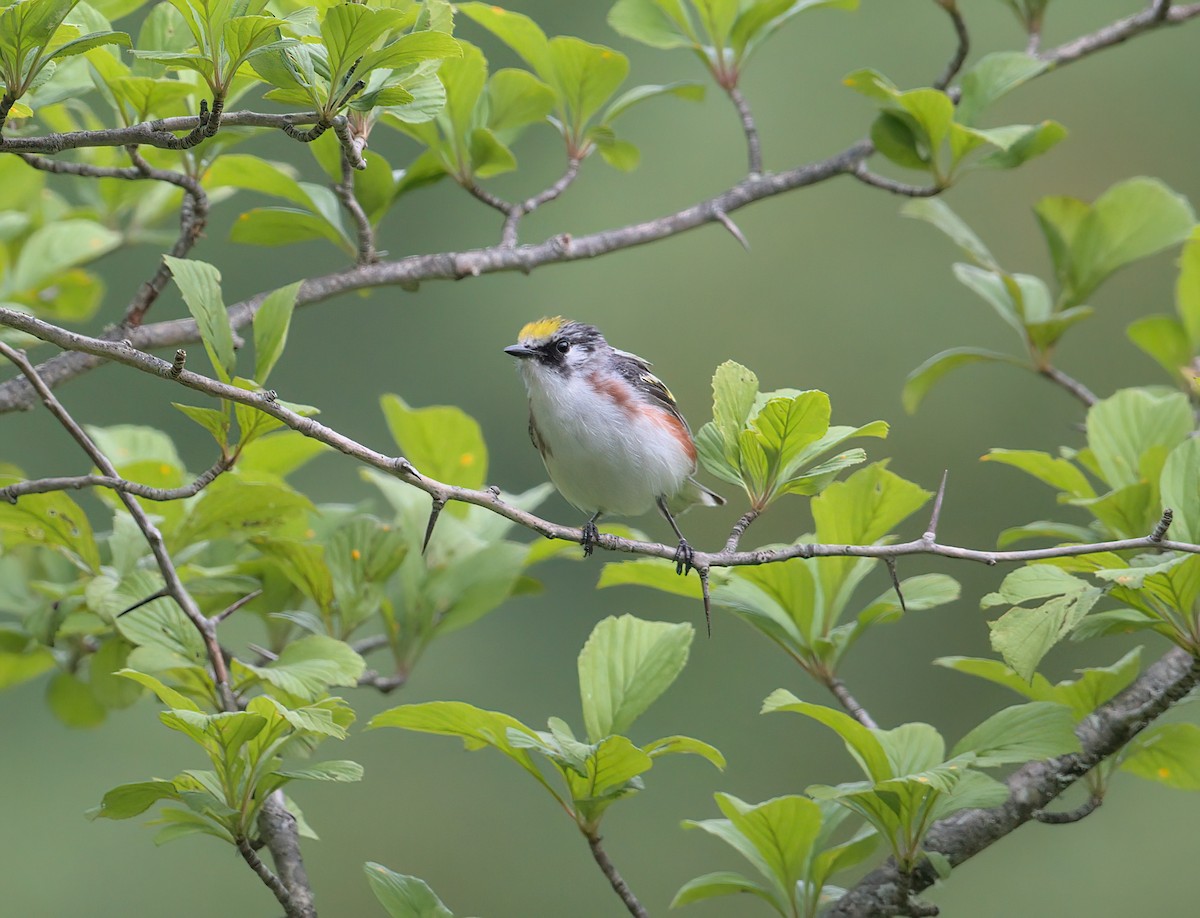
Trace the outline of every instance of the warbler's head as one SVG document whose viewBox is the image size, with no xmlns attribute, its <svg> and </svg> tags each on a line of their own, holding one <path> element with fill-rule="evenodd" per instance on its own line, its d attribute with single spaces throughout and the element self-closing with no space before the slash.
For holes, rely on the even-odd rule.
<svg viewBox="0 0 1200 918">
<path fill-rule="evenodd" d="M 506 353 L 519 359 L 528 372 L 570 375 L 592 363 L 597 357 L 610 349 L 603 336 L 595 327 L 558 316 L 545 318 L 526 324 L 518 334 L 518 343 L 504 349 Z"/>
</svg>

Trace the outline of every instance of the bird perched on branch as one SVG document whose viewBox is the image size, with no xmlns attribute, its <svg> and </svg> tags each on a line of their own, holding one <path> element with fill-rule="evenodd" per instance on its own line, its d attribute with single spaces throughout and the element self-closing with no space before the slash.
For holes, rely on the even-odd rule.
<svg viewBox="0 0 1200 918">
<path fill-rule="evenodd" d="M 504 349 L 516 359 L 528 393 L 530 410 L 529 435 L 544 461 L 550 479 L 566 500 L 590 516 L 582 531 L 585 557 L 598 542 L 597 521 L 604 515 L 637 516 L 657 505 L 680 541 L 675 557 L 677 573 L 687 573 L 694 554 L 673 517 L 694 505 L 719 506 L 725 500 L 695 480 L 697 454 L 692 435 L 669 390 L 650 370 L 650 364 L 639 356 L 611 347 L 596 327 L 554 316 L 529 323 L 520 330 L 517 343 Z"/>
</svg>

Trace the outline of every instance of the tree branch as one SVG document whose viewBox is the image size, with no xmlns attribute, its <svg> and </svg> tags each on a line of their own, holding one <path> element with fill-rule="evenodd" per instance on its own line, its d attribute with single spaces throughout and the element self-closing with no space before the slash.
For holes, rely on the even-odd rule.
<svg viewBox="0 0 1200 918">
<path fill-rule="evenodd" d="M 1033 813 L 1034 819 L 1045 824 L 1060 825 L 1078 822 L 1085 818 L 1101 806 L 1103 802 L 1103 798 L 1097 795 L 1090 795 L 1088 799 L 1073 810 L 1057 812 L 1049 812 L 1045 810 L 1038 810 Z"/>
<path fill-rule="evenodd" d="M 648 918 L 648 913 L 632 891 L 610 859 L 602 844 L 602 839 L 598 834 L 585 832 L 585 836 L 589 843 L 594 859 L 630 913 L 635 918 Z"/>
<path fill-rule="evenodd" d="M 197 494 L 215 480 L 218 476 L 233 466 L 233 457 L 222 457 L 192 482 L 181 487 L 168 489 L 156 488 L 122 478 L 97 475 L 50 477 L 17 482 L 0 489 L 0 500 L 13 504 L 23 495 L 45 493 L 64 490 L 77 490 L 93 487 L 101 487 L 155 501 L 164 502 L 189 498 Z"/>
<path fill-rule="evenodd" d="M 356 264 L 361 265 L 375 264 L 379 259 L 375 244 L 374 230 L 355 192 L 354 173 L 348 151 L 343 146 L 341 153 L 342 178 L 340 182 L 334 184 L 334 190 L 340 202 L 351 218 L 356 228 L 357 245 Z"/>
<path fill-rule="evenodd" d="M 755 120 L 748 103 L 739 88 L 735 85 L 727 88 L 727 93 L 738 113 L 746 140 L 748 160 L 748 171 L 751 176 L 761 174 L 763 170 L 760 140 Z"/>
<path fill-rule="evenodd" d="M 582 544 L 585 538 L 581 529 L 559 525 L 504 502 L 494 489 L 477 490 L 446 484 L 422 475 L 404 459 L 384 455 L 309 417 L 303 417 L 284 407 L 274 395 L 242 389 L 185 369 L 177 373 L 172 363 L 127 346 L 75 333 L 8 308 L 0 307 L 0 325 L 9 326 L 66 349 L 80 350 L 180 384 L 213 397 L 241 403 L 272 416 L 289 427 L 429 494 L 436 501 L 457 501 L 480 506 L 541 535 Z M 1146 550 L 1200 553 L 1200 544 L 1155 538 L 1157 530 L 1143 537 L 1022 550 L 994 551 L 947 545 L 925 537 L 886 545 L 794 544 L 773 550 L 694 552 L 693 567 L 702 568 L 761 565 L 790 559 L 839 556 L 891 559 L 912 555 L 932 555 L 987 564 L 1016 563 L 1113 551 Z M 628 539 L 602 532 L 596 543 L 604 549 L 673 560 L 679 546 Z"/>
<path fill-rule="evenodd" d="M 849 691 L 842 680 L 835 676 L 831 676 L 824 680 L 825 685 L 847 712 L 862 725 L 870 729 L 878 729 L 878 725 L 866 710 Z"/>
<path fill-rule="evenodd" d="M 1038 373 L 1062 387 L 1082 403 L 1086 407 L 1090 407 L 1098 402 L 1098 397 L 1085 385 L 1054 366 L 1047 364 L 1037 368 Z"/>
<path fill-rule="evenodd" d="M 1064 790 L 1106 758 L 1112 755 L 1200 682 L 1200 662 L 1181 649 L 1173 648 L 1144 672 L 1128 689 L 1098 708 L 1075 728 L 1083 751 L 1045 761 L 1027 763 L 1008 778 L 1009 800 L 1000 807 L 986 810 L 972 809 L 961 811 L 933 824 L 923 847 L 946 856 L 954 866 L 962 863 L 1031 819 Z M 835 905 L 830 914 L 839 918 L 903 914 L 908 894 L 929 887 L 938 877 L 927 861 L 906 878 L 891 861 L 869 873 Z"/>
<path fill-rule="evenodd" d="M 553 184 L 538 194 L 517 205 L 512 205 L 504 224 L 502 232 L 502 245 L 511 247 L 516 245 L 518 240 L 518 224 L 523 216 L 556 199 L 573 183 L 578 174 L 582 161 L 574 156 L 568 158 L 568 164 L 562 176 Z"/>
<path fill-rule="evenodd" d="M 969 35 L 965 22 L 957 6 L 957 0 L 934 0 L 945 11 L 950 18 L 955 31 L 957 42 L 954 54 L 940 77 L 932 84 L 934 89 L 945 90 L 959 73 L 969 53 L 970 44 Z"/>
<path fill-rule="evenodd" d="M 288 918 L 318 918 L 311 886 L 303 861 L 295 817 L 288 811 L 281 791 L 275 791 L 267 799 L 260 811 L 258 819 L 258 830 L 263 841 L 272 854 L 279 880 L 287 891 L 290 905 L 280 900 L 287 911 Z"/>
<path fill-rule="evenodd" d="M 917 198 L 933 197 L 944 191 L 945 187 L 941 185 L 919 186 L 901 182 L 871 172 L 867 167 L 865 161 L 860 161 L 857 166 L 851 173 L 854 177 L 864 184 L 885 190 L 896 195 Z"/>
<path fill-rule="evenodd" d="M 221 704 L 227 712 L 237 710 L 224 658 L 216 638 L 215 628 L 204 615 L 180 578 L 160 532 L 135 498 L 129 493 L 117 490 L 118 496 L 143 534 L 155 557 L 167 591 L 199 632 L 206 646 Z M 20 369 L 35 389 L 46 407 L 92 460 L 107 478 L 116 479 L 120 477 L 111 462 L 79 424 L 75 421 L 40 378 L 24 353 L 0 341 L 0 353 Z"/>
<path fill-rule="evenodd" d="M 293 905 L 291 897 L 287 889 L 279 879 L 261 859 L 248 841 L 244 836 L 236 839 L 236 846 L 245 861 L 271 891 L 279 902 L 284 908 L 288 918 L 292 918 L 298 914 Z"/>
<path fill-rule="evenodd" d="M 1123 42 L 1141 33 L 1165 26 L 1178 25 L 1200 15 L 1200 2 L 1178 6 L 1167 5 L 1165 15 L 1159 7 L 1163 5 L 1155 2 L 1142 11 L 1114 22 L 1093 32 L 1038 54 L 1040 59 L 1052 62 L 1060 66 L 1073 62 L 1091 54 Z"/>
</svg>

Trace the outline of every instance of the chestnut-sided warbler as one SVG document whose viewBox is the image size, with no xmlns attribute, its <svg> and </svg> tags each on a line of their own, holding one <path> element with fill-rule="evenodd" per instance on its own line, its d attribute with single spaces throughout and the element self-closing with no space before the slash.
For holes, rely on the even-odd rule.
<svg viewBox="0 0 1200 918">
<path fill-rule="evenodd" d="M 673 528 L 680 544 L 675 556 L 677 572 L 686 573 L 694 554 L 672 516 L 696 504 L 719 506 L 725 500 L 695 480 L 697 453 L 690 431 L 669 390 L 649 369 L 650 363 L 635 355 L 612 347 L 595 327 L 555 316 L 532 322 L 521 328 L 517 343 L 504 349 L 517 360 L 530 400 L 529 436 L 542 457 L 553 484 L 568 502 L 591 516 L 583 528 L 585 557 L 598 541 L 597 521 L 606 514 L 636 517 L 656 505 Z"/>
</svg>

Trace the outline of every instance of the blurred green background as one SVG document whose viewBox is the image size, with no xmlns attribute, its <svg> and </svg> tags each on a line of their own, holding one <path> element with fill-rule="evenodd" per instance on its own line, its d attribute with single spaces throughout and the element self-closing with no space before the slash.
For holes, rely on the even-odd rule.
<svg viewBox="0 0 1200 918">
<path fill-rule="evenodd" d="M 903 415 L 898 394 L 906 373 L 940 348 L 967 344 L 1011 350 L 1010 332 L 949 273 L 957 252 L 932 227 L 898 216 L 900 200 L 845 178 L 760 203 L 734 215 L 753 246 L 748 254 L 719 226 L 586 263 L 345 297 L 301 311 L 272 383 L 285 399 L 320 406 L 325 423 L 384 452 L 392 449 L 377 399 L 396 391 L 413 405 L 456 403 L 481 421 L 491 452 L 490 481 L 514 491 L 545 479 L 527 436 L 524 393 L 502 349 L 526 320 L 557 312 L 599 325 L 613 344 L 652 359 L 696 428 L 708 418 L 710 372 L 728 357 L 752 367 L 767 387 L 823 388 L 832 396 L 835 423 L 893 422 L 890 440 L 865 444 L 872 458 L 893 456 L 891 469 L 930 488 L 951 471 L 940 536 L 950 542 L 988 548 L 999 529 L 1054 515 L 1053 495 L 1014 471 L 977 462 L 989 446 L 1047 449 L 1078 441 L 1079 408 L 1061 389 L 1010 368 L 968 368 L 934 391 L 915 418 Z M 645 792 L 611 811 L 605 834 L 611 856 L 652 913 L 662 914 L 679 885 L 704 871 L 741 867 L 732 851 L 678 823 L 718 815 L 710 794 L 722 789 L 752 802 L 857 774 L 838 740 L 800 717 L 759 717 L 761 699 L 778 686 L 832 704 L 774 647 L 720 610 L 705 640 L 699 604 L 628 588 L 594 591 L 603 555 L 585 564 L 561 561 L 542 569 L 546 586 L 432 648 L 405 689 L 388 699 L 353 692 L 361 720 L 398 702 L 450 698 L 508 712 L 536 726 L 555 714 L 581 726 L 574 658 L 597 619 L 622 612 L 698 624 L 691 662 L 673 689 L 634 728 L 635 741 L 680 732 L 712 742 L 730 758 L 724 775 L 697 759 L 666 760 L 649 774 Z M 303 787 L 298 799 L 322 840 L 305 844 L 307 863 L 323 916 L 380 915 L 361 871 L 367 859 L 425 878 L 457 914 L 493 917 L 623 915 L 577 832 L 535 784 L 497 754 L 464 752 L 456 740 L 390 731 L 357 732 L 332 755 L 360 760 L 368 772 L 363 784 Z M 4 801 L 0 838 L 0 915 L 274 915 L 278 906 L 231 849 L 201 839 L 155 849 L 140 822 L 87 824 L 82 815 L 109 787 L 198 765 L 188 744 L 161 727 L 148 700 L 90 732 L 70 731 L 51 718 L 38 681 L 0 696 Z M 1200 203 L 1195 85 L 1200 23 L 1139 38 L 1028 85 L 1001 103 L 989 124 L 1059 119 L 1071 132 L 1060 148 L 1013 173 L 978 173 L 946 196 L 1010 270 L 1050 274 L 1030 206 L 1046 193 L 1093 198 L 1117 180 L 1147 173 Z M 1077 827 L 1026 826 L 928 895 L 953 916 L 1191 914 L 1195 799 L 1122 776 L 1102 810 Z M 860 12 L 803 15 L 760 51 L 742 85 L 760 123 L 767 169 L 781 169 L 834 152 L 866 132 L 871 105 L 839 84 L 848 71 L 873 66 L 902 86 L 927 85 L 953 49 L 947 17 L 928 0 L 865 1 Z M 524 220 L 523 240 L 587 232 L 664 214 L 727 187 L 744 173 L 744 143 L 728 100 L 712 91 L 701 105 L 666 99 L 631 112 L 622 133 L 643 148 L 641 169 L 621 175 L 594 159 L 565 198 Z M 987 654 L 987 628 L 977 600 L 1000 581 L 1003 571 L 914 559 L 900 573 L 942 570 L 963 581 L 962 601 L 871 633 L 847 661 L 845 680 L 883 725 L 928 720 L 952 740 L 1013 697 L 928 663 L 939 654 Z M 1171 310 L 1174 267 L 1166 254 L 1121 273 L 1095 296 L 1096 317 L 1068 334 L 1059 363 L 1101 394 L 1159 379 L 1151 363 L 1124 340 L 1123 328 L 1138 315 Z M 179 391 L 121 368 L 105 368 L 59 392 L 75 416 L 91 424 L 144 423 L 170 430 L 193 469 L 212 461 L 207 437 L 168 406 Z M 403 199 L 385 221 L 379 245 L 392 256 L 486 245 L 498 238 L 498 215 L 446 182 Z M 193 256 L 221 266 L 226 302 L 343 264 L 318 243 L 267 250 L 227 244 L 229 222 L 254 196 L 221 203 Z M 604 22 L 608 3 L 510 2 L 553 34 L 570 33 L 628 52 L 636 84 L 701 76 L 687 52 L 654 52 L 617 37 Z M 63 432 L 36 411 L 0 420 L 0 457 L 42 474 L 81 473 L 85 463 Z M 517 146 L 522 169 L 490 186 L 510 198 L 537 192 L 563 167 L 553 133 L 543 128 Z M 296 478 L 316 501 L 359 501 L 371 495 L 351 461 L 326 455 Z M 1045 41 L 1053 44 L 1138 9 L 1136 0 L 1052 3 Z M 1024 43 L 1016 22 L 998 0 L 960 0 L 978 54 Z M 105 264 L 111 322 L 158 256 L 148 249 L 118 254 Z M 1056 649 L 1043 668 L 1053 678 L 1116 659 L 1129 644 L 1108 639 Z M 746 544 L 791 539 L 811 525 L 804 499 L 787 498 L 753 528 Z M 696 511 L 683 521 L 694 545 L 717 546 L 740 511 L 736 498 L 722 511 Z M 695 916 L 767 914 L 756 902 L 734 899 L 688 907 Z M 407 140 L 379 127 L 372 146 L 400 166 L 414 154 Z M 481 44 L 495 67 L 516 63 L 508 52 L 464 20 L 459 34 Z M 307 154 L 277 135 L 246 149 L 300 162 Z M 154 307 L 153 320 L 187 314 L 173 289 Z M 579 514 L 555 496 L 543 512 L 573 525 Z M 638 524 L 666 539 L 666 524 L 647 518 Z M 1166 648 L 1148 638 L 1147 660 Z"/>
</svg>

